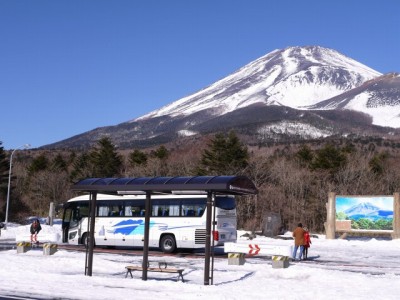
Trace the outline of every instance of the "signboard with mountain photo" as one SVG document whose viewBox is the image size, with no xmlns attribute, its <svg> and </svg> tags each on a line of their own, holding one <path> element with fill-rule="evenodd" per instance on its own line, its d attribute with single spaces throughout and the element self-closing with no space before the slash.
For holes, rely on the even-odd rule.
<svg viewBox="0 0 400 300">
<path fill-rule="evenodd" d="M 394 196 L 336 196 L 336 219 L 340 221 L 351 220 L 351 229 L 374 230 L 393 230 L 393 206 Z"/>
</svg>

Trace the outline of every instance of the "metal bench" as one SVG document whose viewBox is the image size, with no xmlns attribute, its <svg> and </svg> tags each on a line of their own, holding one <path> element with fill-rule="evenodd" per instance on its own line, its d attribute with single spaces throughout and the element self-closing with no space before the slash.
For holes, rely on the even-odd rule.
<svg viewBox="0 0 400 300">
<path fill-rule="evenodd" d="M 177 281 L 179 281 L 180 278 L 183 283 L 184 281 L 183 274 L 184 269 L 171 268 L 167 268 L 167 266 L 165 263 L 165 267 L 162 267 L 160 263 L 159 267 L 148 267 L 147 270 L 148 272 L 152 272 L 171 273 L 177 273 L 178 275 Z M 133 278 L 132 271 L 143 271 L 143 267 L 141 266 L 126 266 L 126 275 L 125 277 L 126 279 L 129 273 L 131 276 L 131 278 Z"/>
</svg>

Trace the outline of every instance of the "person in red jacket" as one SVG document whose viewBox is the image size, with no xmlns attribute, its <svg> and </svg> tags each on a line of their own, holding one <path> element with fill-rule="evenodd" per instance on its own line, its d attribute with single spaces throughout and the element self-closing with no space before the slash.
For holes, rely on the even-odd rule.
<svg viewBox="0 0 400 300">
<path fill-rule="evenodd" d="M 296 260 L 296 258 L 297 251 L 300 247 L 299 255 L 299 259 L 297 260 L 301 260 L 304 249 L 304 232 L 305 232 L 301 223 L 300 222 L 293 232 L 292 236 L 294 237 L 294 242 L 295 244 L 293 254 L 293 260 Z"/>
<path fill-rule="evenodd" d="M 308 256 L 308 249 L 310 246 L 312 242 L 311 241 L 309 231 L 307 227 L 304 227 L 304 245 L 303 256 L 303 260 L 306 260 Z"/>
</svg>

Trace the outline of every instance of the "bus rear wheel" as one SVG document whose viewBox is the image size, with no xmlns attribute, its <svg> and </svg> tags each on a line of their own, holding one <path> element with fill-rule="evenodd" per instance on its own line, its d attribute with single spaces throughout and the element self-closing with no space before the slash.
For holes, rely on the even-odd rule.
<svg viewBox="0 0 400 300">
<path fill-rule="evenodd" d="M 165 235 L 161 238 L 160 245 L 161 251 L 165 253 L 172 253 L 176 251 L 176 244 L 175 237 L 172 235 Z"/>
</svg>

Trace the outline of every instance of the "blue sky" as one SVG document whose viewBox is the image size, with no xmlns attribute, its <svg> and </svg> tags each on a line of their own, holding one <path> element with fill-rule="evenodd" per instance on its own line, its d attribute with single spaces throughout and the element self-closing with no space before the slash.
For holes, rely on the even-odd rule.
<svg viewBox="0 0 400 300">
<path fill-rule="evenodd" d="M 0 140 L 4 149 L 13 149 L 29 142 L 34 148 L 62 140 L 98 127 L 114 125 L 136 118 L 199 90 L 230 74 L 246 64 L 274 50 L 294 46 L 318 45 L 334 49 L 382 73 L 400 72 L 400 1 L 394 0 L 378 1 L 346 0 L 327 1 L 207 0 L 196 1 L 180 0 L 117 0 L 67 0 L 1 0 L 0 5 L 0 97 L 1 101 Z"/>
</svg>

